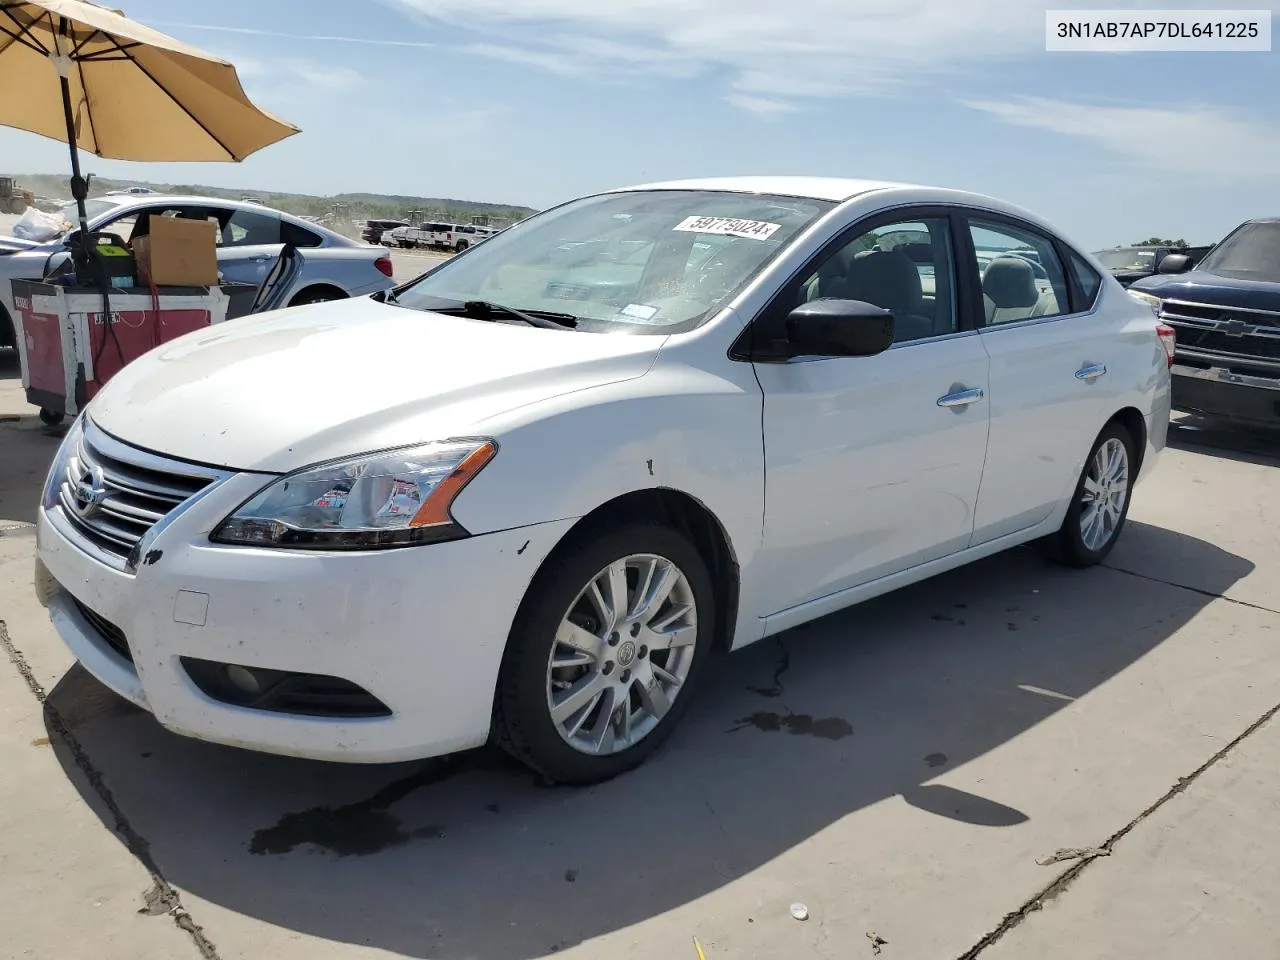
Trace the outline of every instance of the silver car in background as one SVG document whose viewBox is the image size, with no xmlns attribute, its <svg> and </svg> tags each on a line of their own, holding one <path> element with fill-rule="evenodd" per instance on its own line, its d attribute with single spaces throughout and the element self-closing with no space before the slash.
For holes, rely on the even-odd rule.
<svg viewBox="0 0 1280 960">
<path fill-rule="evenodd" d="M 387 248 L 353 240 L 317 224 L 259 204 L 198 196 L 149 195 L 141 196 L 110 196 L 87 201 L 90 230 L 117 234 L 122 240 L 130 241 L 143 217 L 178 217 L 213 220 L 218 226 L 217 262 L 224 282 L 261 285 L 287 242 L 305 250 L 305 265 L 280 299 L 283 304 L 293 306 L 365 295 L 393 287 L 393 267 Z M 68 232 L 39 243 L 7 236 L 0 237 L 0 347 L 14 345 L 11 279 L 41 280 L 67 253 Z"/>
</svg>

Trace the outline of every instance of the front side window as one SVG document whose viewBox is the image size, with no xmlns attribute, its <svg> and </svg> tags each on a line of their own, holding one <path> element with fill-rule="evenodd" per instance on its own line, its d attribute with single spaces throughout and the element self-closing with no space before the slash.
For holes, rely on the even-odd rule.
<svg viewBox="0 0 1280 960">
<path fill-rule="evenodd" d="M 755 273 L 812 222 L 835 205 L 827 201 L 718 191 L 661 190 L 623 192 L 581 199 L 539 215 L 496 234 L 467 255 L 448 262 L 397 293 L 399 305 L 426 310 L 441 309 L 470 301 L 485 301 L 520 310 L 568 314 L 578 319 L 576 329 L 594 332 L 671 333 L 694 328 L 737 292 Z"/>
<path fill-rule="evenodd" d="M 1156 250 L 1127 247 L 1101 251 L 1094 254 L 1102 265 L 1111 270 L 1154 271 L 1156 267 Z"/>
<path fill-rule="evenodd" d="M 802 281 L 795 304 L 821 298 L 859 300 L 890 310 L 894 315 L 895 342 L 908 342 L 952 333 L 958 330 L 950 224 L 946 218 L 927 218 L 878 226 L 838 243 Z"/>
<path fill-rule="evenodd" d="M 988 223 L 975 219 L 968 224 L 977 259 L 987 327 L 1030 319 L 1060 316 L 1070 312 L 1067 284 L 1061 262 L 1050 239 L 1034 231 L 1011 225 Z"/>
<path fill-rule="evenodd" d="M 1245 223 L 1217 245 L 1200 263 L 1200 269 L 1216 274 L 1240 279 L 1274 281 L 1280 280 L 1280 220 Z"/>
</svg>

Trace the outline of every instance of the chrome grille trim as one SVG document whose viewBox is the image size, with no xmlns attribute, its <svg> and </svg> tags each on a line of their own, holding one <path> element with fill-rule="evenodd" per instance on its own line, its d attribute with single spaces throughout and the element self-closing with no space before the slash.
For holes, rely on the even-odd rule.
<svg viewBox="0 0 1280 960">
<path fill-rule="evenodd" d="M 85 419 L 83 432 L 68 456 L 57 491 L 60 510 L 68 531 L 82 549 L 116 569 L 130 572 L 129 555 L 159 523 L 196 497 L 233 474 L 226 471 L 161 456 L 123 443 Z"/>
</svg>

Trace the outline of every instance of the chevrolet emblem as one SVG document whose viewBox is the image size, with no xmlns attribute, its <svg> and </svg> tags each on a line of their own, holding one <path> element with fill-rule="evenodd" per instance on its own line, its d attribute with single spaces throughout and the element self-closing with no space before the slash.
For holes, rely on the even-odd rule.
<svg viewBox="0 0 1280 960">
<path fill-rule="evenodd" d="M 1216 329 L 1229 336 L 1236 337 L 1242 337 L 1247 334 L 1253 332 L 1256 328 L 1242 320 L 1232 318 L 1219 321 L 1216 326 Z"/>
</svg>

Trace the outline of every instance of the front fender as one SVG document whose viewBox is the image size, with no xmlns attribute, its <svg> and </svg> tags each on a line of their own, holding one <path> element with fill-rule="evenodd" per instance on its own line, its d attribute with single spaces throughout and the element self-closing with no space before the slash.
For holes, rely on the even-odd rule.
<svg viewBox="0 0 1280 960">
<path fill-rule="evenodd" d="M 577 519 L 624 494 L 663 488 L 688 494 L 711 511 L 725 532 L 743 577 L 761 547 L 764 501 L 764 456 L 761 427 L 762 396 L 749 364 L 732 364 L 724 377 L 685 367 L 660 365 L 642 378 L 578 391 L 532 404 L 478 425 L 477 434 L 496 437 L 500 453 L 460 494 L 452 510 L 457 521 L 474 535 L 556 520 Z M 746 640 L 756 615 L 744 602 L 739 615 L 739 638 Z"/>
</svg>

